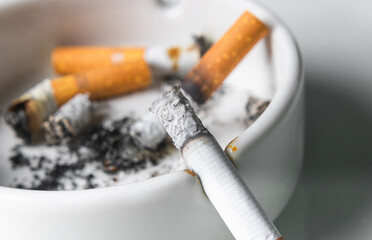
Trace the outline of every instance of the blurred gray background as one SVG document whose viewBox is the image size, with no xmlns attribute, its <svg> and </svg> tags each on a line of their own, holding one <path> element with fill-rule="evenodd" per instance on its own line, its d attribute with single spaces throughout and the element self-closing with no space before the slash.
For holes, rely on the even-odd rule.
<svg viewBox="0 0 372 240">
<path fill-rule="evenodd" d="M 323 0 L 257 0 L 278 14 L 289 26 L 299 42 L 305 64 L 306 94 L 306 149 L 302 176 L 294 196 L 276 223 L 286 240 L 302 239 L 331 240 L 348 240 L 352 239 L 365 240 L 372 240 L 372 59 L 372 2 L 360 0 L 349 1 Z"/>
</svg>

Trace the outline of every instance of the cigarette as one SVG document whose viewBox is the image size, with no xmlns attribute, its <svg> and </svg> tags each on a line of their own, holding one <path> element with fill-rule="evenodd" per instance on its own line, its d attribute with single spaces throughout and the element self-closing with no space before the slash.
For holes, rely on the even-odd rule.
<svg viewBox="0 0 372 240">
<path fill-rule="evenodd" d="M 181 150 L 182 156 L 191 170 L 198 175 L 204 190 L 206 194 L 235 238 L 239 240 L 258 239 L 276 240 L 281 238 L 280 234 L 266 215 L 253 195 L 221 148 L 216 140 L 208 131 L 194 112 L 189 102 L 182 94 L 179 87 L 172 87 L 170 90 L 162 94 L 160 98 L 154 101 L 150 110 L 157 115 L 172 139 L 176 147 Z"/>
<path fill-rule="evenodd" d="M 200 59 L 201 55 L 204 54 L 211 44 L 204 36 L 194 36 L 195 44 L 188 46 L 168 46 L 158 45 L 146 47 L 85 47 L 81 46 L 75 47 L 57 47 L 52 53 L 52 64 L 56 73 L 61 74 L 71 74 L 98 68 L 104 68 L 116 65 L 124 65 L 128 63 L 142 62 L 148 66 L 153 74 L 162 76 L 168 74 L 179 74 L 184 77 L 197 63 Z"/>
<path fill-rule="evenodd" d="M 147 87 L 151 84 L 151 74 L 148 67 L 145 63 L 138 62 L 128 64 L 124 66 L 117 65 L 106 68 L 89 70 L 89 71 L 57 78 L 51 80 L 47 79 L 33 87 L 20 97 L 14 100 L 12 104 L 8 107 L 8 111 L 4 115 L 5 121 L 15 130 L 16 134 L 27 142 L 30 142 L 35 134 L 39 130 L 42 123 L 48 116 L 54 112 L 61 106 L 77 94 L 82 93 L 90 93 L 90 100 L 100 100 Z"/>
<path fill-rule="evenodd" d="M 199 103 L 204 103 L 215 91 L 222 83 L 227 76 L 244 57 L 254 45 L 268 33 L 268 27 L 253 15 L 246 11 L 234 24 L 206 53 L 195 67 L 187 74 L 183 83 L 182 88 Z"/>
<path fill-rule="evenodd" d="M 78 94 L 56 111 L 53 115 L 49 116 L 43 124 L 43 128 L 45 133 L 45 139 L 48 144 L 66 144 L 72 140 L 79 133 L 91 122 L 92 118 L 92 113 L 93 107 L 88 94 Z"/>
</svg>

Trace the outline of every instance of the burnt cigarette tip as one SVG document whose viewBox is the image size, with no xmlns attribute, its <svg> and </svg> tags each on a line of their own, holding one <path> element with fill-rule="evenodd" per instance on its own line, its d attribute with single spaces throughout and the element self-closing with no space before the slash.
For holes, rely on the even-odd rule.
<svg viewBox="0 0 372 240">
<path fill-rule="evenodd" d="M 92 117 L 93 107 L 88 94 L 78 94 L 71 99 L 66 103 L 52 115 L 48 117 L 42 126 L 44 131 L 44 137 L 48 144 L 66 144 L 72 140 L 75 136 L 90 124 Z"/>
<path fill-rule="evenodd" d="M 182 88 L 193 100 L 199 104 L 201 104 L 205 103 L 208 98 L 201 90 L 200 86 L 193 81 L 191 80 L 187 81 L 183 81 L 182 84 Z"/>
<path fill-rule="evenodd" d="M 200 120 L 195 113 L 189 101 L 182 93 L 179 86 L 173 86 L 165 91 L 159 98 L 155 100 L 150 108 L 150 111 L 157 115 L 170 137 L 171 137 L 176 148 L 182 150 L 183 146 L 190 140 L 200 134 L 209 134 L 208 130 L 204 127 Z"/>
<path fill-rule="evenodd" d="M 26 108 L 27 104 L 30 101 L 26 100 L 24 101 L 20 101 L 16 102 L 9 106 L 8 110 L 4 113 L 4 119 L 7 124 L 14 130 L 17 136 L 21 138 L 27 143 L 31 142 L 32 135 L 29 126 L 29 120 L 26 112 Z"/>
<path fill-rule="evenodd" d="M 194 35 L 193 38 L 196 46 L 199 48 L 200 56 L 203 56 L 209 49 L 213 44 L 213 42 L 211 41 L 206 37 L 202 35 Z"/>
</svg>

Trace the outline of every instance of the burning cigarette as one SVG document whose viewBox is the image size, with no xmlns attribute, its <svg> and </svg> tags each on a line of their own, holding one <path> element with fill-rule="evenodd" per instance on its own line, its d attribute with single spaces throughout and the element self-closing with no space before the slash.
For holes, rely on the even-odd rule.
<svg viewBox="0 0 372 240">
<path fill-rule="evenodd" d="M 116 65 L 124 65 L 128 63 L 143 62 L 150 68 L 152 73 L 155 74 L 162 75 L 176 73 L 182 76 L 186 75 L 191 69 L 199 61 L 201 56 L 211 45 L 204 37 L 195 37 L 195 44 L 191 46 L 183 47 L 157 46 L 150 46 L 146 48 L 137 47 L 57 47 L 52 53 L 52 63 L 57 74 L 67 74 L 76 73 L 92 69 L 110 67 Z"/>
<path fill-rule="evenodd" d="M 45 138 L 48 144 L 65 144 L 69 142 L 82 130 L 91 122 L 92 117 L 92 113 L 93 107 L 88 94 L 78 94 L 70 100 L 60 108 L 43 123 L 43 128 L 45 132 Z"/>
<path fill-rule="evenodd" d="M 194 100 L 200 103 L 204 103 L 215 91 L 222 83 L 227 76 L 244 57 L 255 44 L 268 33 L 268 29 L 264 24 L 252 14 L 246 11 L 223 36 L 222 38 L 211 47 L 201 59 L 199 63 L 187 74 L 182 87 L 186 92 L 192 96 Z"/>
<path fill-rule="evenodd" d="M 17 135 L 22 138 L 27 142 L 31 141 L 33 136 L 39 129 L 44 120 L 66 102 L 77 94 L 82 93 L 89 93 L 91 100 L 97 100 L 106 98 L 136 90 L 149 86 L 151 83 L 151 75 L 150 70 L 145 62 L 138 62 L 134 63 L 129 63 L 124 66 L 119 65 L 106 68 L 92 70 L 72 75 L 70 75 L 50 80 L 45 80 L 33 87 L 19 98 L 14 100 L 4 115 L 6 122 L 15 130 Z"/>
<path fill-rule="evenodd" d="M 184 159 L 192 171 L 198 175 L 205 192 L 236 239 L 240 240 L 255 239 L 262 239 L 273 240 L 280 239 L 281 235 L 266 215 L 244 182 L 215 139 L 203 125 L 192 109 L 189 102 L 181 93 L 179 87 L 174 87 L 162 94 L 159 99 L 155 100 L 150 109 L 154 113 L 159 117 L 166 130 L 173 140 L 176 147 L 181 150 Z"/>
</svg>

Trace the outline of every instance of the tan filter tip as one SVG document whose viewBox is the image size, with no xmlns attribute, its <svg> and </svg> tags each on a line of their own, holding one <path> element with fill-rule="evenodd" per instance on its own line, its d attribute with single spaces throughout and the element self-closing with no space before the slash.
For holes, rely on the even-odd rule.
<svg viewBox="0 0 372 240">
<path fill-rule="evenodd" d="M 216 91 L 223 81 L 256 43 L 268 33 L 268 27 L 252 14 L 246 11 L 223 36 L 222 38 L 211 47 L 196 66 L 190 71 L 186 77 L 182 87 L 185 91 L 193 97 L 196 102 L 203 103 Z"/>
</svg>

